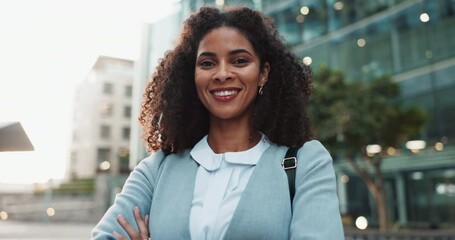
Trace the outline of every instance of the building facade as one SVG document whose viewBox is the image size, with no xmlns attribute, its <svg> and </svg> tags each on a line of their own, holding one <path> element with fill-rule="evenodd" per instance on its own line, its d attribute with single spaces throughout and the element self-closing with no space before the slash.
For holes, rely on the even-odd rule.
<svg viewBox="0 0 455 240">
<path fill-rule="evenodd" d="M 201 0 L 182 0 L 179 13 L 168 17 L 176 29 L 165 33 L 167 39 L 175 38 L 181 26 L 181 21 L 202 5 L 224 6 L 229 5 L 244 5 L 261 10 L 273 18 L 286 43 L 304 63 L 316 69 L 321 65 L 343 72 L 348 80 L 361 80 L 366 81 L 389 74 L 401 87 L 400 101 L 407 105 L 419 105 L 429 114 L 429 122 L 420 137 L 427 145 L 418 152 L 403 151 L 385 159 L 383 168 L 386 180 L 386 195 L 390 222 L 403 227 L 455 227 L 455 145 L 452 140 L 455 136 L 455 77 L 455 0 L 382 0 L 374 1 L 352 0 Z M 341 158 L 333 163 L 337 173 L 341 213 L 348 219 L 364 216 L 374 223 L 375 216 L 374 203 L 364 184 Z M 169 45 L 150 51 L 148 59 L 156 53 L 161 53 L 173 47 Z M 149 42 L 153 43 L 164 37 L 162 33 L 149 36 Z M 150 62 L 146 71 L 151 74 L 155 65 Z M 151 29 L 160 29 L 160 24 L 151 25 Z M 139 154 L 136 159 L 132 159 L 135 165 L 140 158 Z"/>
<path fill-rule="evenodd" d="M 87 76 L 84 82 L 79 85 L 76 91 L 74 103 L 73 128 L 69 171 L 69 176 L 73 178 L 79 178 L 94 177 L 99 173 L 109 173 L 113 174 L 128 173 L 129 151 L 131 117 L 132 87 L 134 72 L 132 61 L 104 56 L 100 56 L 96 61 Z"/>
</svg>

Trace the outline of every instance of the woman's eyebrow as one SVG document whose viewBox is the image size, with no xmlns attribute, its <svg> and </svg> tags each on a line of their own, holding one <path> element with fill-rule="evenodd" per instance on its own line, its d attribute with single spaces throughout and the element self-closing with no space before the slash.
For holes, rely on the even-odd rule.
<svg viewBox="0 0 455 240">
<path fill-rule="evenodd" d="M 245 49 L 236 49 L 229 51 L 229 55 L 233 55 L 241 53 L 245 53 L 252 56 L 254 55 L 250 53 L 250 52 Z M 199 57 L 203 56 L 208 57 L 215 57 L 216 55 L 216 53 L 212 52 L 202 52 L 197 56 Z"/>
<path fill-rule="evenodd" d="M 215 53 L 211 52 L 203 52 L 199 54 L 198 57 L 204 56 L 209 57 L 214 57 L 217 55 Z"/>
<path fill-rule="evenodd" d="M 253 56 L 253 54 L 252 54 L 248 51 L 245 49 L 236 49 L 229 52 L 230 55 L 234 55 L 240 53 L 247 53 L 249 55 Z"/>
</svg>

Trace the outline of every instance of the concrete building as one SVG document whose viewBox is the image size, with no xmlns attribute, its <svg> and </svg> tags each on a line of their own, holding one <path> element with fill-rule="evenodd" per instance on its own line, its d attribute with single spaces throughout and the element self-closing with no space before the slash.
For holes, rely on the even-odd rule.
<svg viewBox="0 0 455 240">
<path fill-rule="evenodd" d="M 385 160 L 384 167 L 390 221 L 400 226 L 443 227 L 455 226 L 455 144 L 451 140 L 455 138 L 455 102 L 452 97 L 455 93 L 455 29 L 455 0 L 428 1 L 422 0 L 389 0 L 385 1 L 335 0 L 183 0 L 178 13 L 170 16 L 164 22 L 170 22 L 166 31 L 148 36 L 148 42 L 152 44 L 162 39 L 175 39 L 183 19 L 203 5 L 209 4 L 217 6 L 241 4 L 262 10 L 274 19 L 279 30 L 289 45 L 303 62 L 315 68 L 322 64 L 343 72 L 349 80 L 361 79 L 367 81 L 380 76 L 389 75 L 400 84 L 402 90 L 400 100 L 409 105 L 420 105 L 431 115 L 428 123 L 420 138 L 425 141 L 426 147 L 417 154 L 412 153 L 392 156 Z M 361 215 L 371 220 L 375 219 L 374 204 L 364 184 L 341 158 L 334 163 L 339 179 L 339 193 L 342 214 L 354 218 Z M 173 45 L 157 46 L 158 49 L 148 48 L 141 61 L 159 55 Z M 140 72 L 150 74 L 153 70 L 156 62 L 148 62 Z M 131 166 L 148 154 L 143 151 L 137 153 L 131 160 Z M 151 28 L 159 29 L 163 25 L 155 24 Z M 177 31 L 170 30 L 173 25 Z"/>
<path fill-rule="evenodd" d="M 94 177 L 99 173 L 110 173 L 116 175 L 122 173 L 128 173 L 129 148 L 131 117 L 132 86 L 134 73 L 133 61 L 104 56 L 100 56 L 97 60 L 88 74 L 84 82 L 79 85 L 75 97 L 73 124 L 73 135 L 71 147 L 71 153 L 69 169 L 71 177 L 81 178 L 86 177 Z"/>
</svg>

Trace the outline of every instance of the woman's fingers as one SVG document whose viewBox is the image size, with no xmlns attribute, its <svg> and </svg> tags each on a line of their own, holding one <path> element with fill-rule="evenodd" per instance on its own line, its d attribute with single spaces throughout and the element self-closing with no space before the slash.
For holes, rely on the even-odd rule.
<svg viewBox="0 0 455 240">
<path fill-rule="evenodd" d="M 149 238 L 148 225 L 147 221 L 148 216 L 145 216 L 145 220 L 143 219 L 139 209 L 138 207 L 134 207 L 133 209 L 133 213 L 136 220 L 136 222 L 138 226 L 140 235 L 142 239 L 147 239 Z"/>
<path fill-rule="evenodd" d="M 121 215 L 117 216 L 117 221 L 127 233 L 132 240 L 140 240 L 149 239 L 149 234 L 148 227 L 149 221 L 149 217 L 147 214 L 143 219 L 139 209 L 138 207 L 134 207 L 133 210 L 133 214 L 137 225 L 139 230 L 139 234 L 136 230 L 131 224 L 127 222 L 125 218 Z M 127 240 L 127 238 L 117 232 L 113 232 L 114 236 L 119 240 Z"/>
<path fill-rule="evenodd" d="M 140 236 L 136 231 L 126 220 L 122 215 L 120 215 L 117 217 L 117 221 L 128 234 L 129 235 L 131 239 L 142 239 L 144 238 L 140 238 Z"/>
</svg>

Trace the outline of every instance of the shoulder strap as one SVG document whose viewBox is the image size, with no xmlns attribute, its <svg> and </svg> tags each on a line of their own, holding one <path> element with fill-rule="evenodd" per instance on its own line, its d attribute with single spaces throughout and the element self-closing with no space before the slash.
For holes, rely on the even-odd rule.
<svg viewBox="0 0 455 240">
<path fill-rule="evenodd" d="M 292 205 L 293 200 L 295 193 L 295 179 L 297 163 L 298 163 L 297 158 L 297 152 L 299 148 L 297 147 L 293 147 L 295 148 L 289 148 L 286 154 L 284 159 L 282 160 L 281 164 L 287 175 L 288 179 L 289 188 L 291 204 Z"/>
</svg>

